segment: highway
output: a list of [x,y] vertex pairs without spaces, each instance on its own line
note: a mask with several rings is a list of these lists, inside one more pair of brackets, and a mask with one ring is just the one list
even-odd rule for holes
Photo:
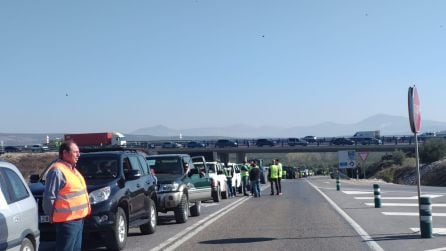
[[[269,196],[269,185],[263,185],[262,197],[256,198],[240,196],[217,203],[203,203],[202,215],[198,217],[190,217],[186,224],[176,224],[172,214],[160,214],[158,227],[153,235],[141,235],[138,229],[131,229],[125,250],[275,250],[426,250],[437,251],[446,250],[446,188],[432,187],[421,187],[422,194],[432,196],[434,217],[433,222],[434,237],[429,239],[420,239],[419,224],[416,187],[381,183],[382,208],[374,208],[372,181],[341,180],[341,190],[336,192],[335,180],[325,177],[312,177],[304,179],[283,180],[283,196]],[[54,244],[50,242],[43,242],[39,250],[51,250]],[[90,242],[89,250],[101,250],[102,248],[93,246]]]

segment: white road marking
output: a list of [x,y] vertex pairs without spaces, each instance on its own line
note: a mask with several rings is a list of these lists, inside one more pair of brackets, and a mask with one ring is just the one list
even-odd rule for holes
[[[409,197],[381,197],[381,199],[398,200],[414,200],[418,199],[418,196],[411,196]],[[363,200],[370,200],[375,198],[373,197],[354,197],[354,199]],[[427,197],[434,198],[441,197],[444,195],[422,195],[422,197]]]
[[333,201],[325,194],[308,180],[306,179],[307,182],[326,199],[329,203],[355,230],[359,235],[371,249],[371,250],[376,251],[384,251],[382,247],[376,242],[371,237],[361,226],[357,223],[346,213]]
[[208,207],[220,205],[217,203],[202,203],[201,206],[204,207]]
[[443,248],[439,248],[427,250],[424,251],[446,251],[446,247],[441,247]]
[[[420,205],[417,203],[381,203],[381,206],[389,206],[406,207],[417,207]],[[446,204],[444,203],[436,203],[438,204],[433,203],[432,206],[433,207],[446,207]],[[364,203],[365,205],[369,206],[373,206],[376,204],[372,203]]]
[[[380,212],[383,214],[389,216],[419,216],[419,213],[417,212]],[[446,213],[432,213],[432,216],[441,217],[446,217]]]
[[[446,235],[446,228],[432,228],[432,234],[439,235]],[[420,232],[420,228],[411,228],[409,229],[413,231],[414,232]]]
[[369,192],[365,191],[352,191],[344,190],[346,191],[341,191],[344,193],[348,195],[361,194],[373,194],[373,191]]

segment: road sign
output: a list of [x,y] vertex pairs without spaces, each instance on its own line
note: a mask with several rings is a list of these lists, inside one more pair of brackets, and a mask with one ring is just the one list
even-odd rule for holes
[[359,152],[359,157],[360,155],[361,160],[365,161],[366,160],[368,156],[368,152]]
[[338,162],[339,160],[338,168],[341,169],[352,168],[356,168],[356,151],[354,150],[350,150],[346,151],[338,151]]
[[420,101],[417,90],[415,86],[411,87],[409,87],[408,96],[408,100],[409,120],[411,129],[413,133],[417,133],[420,132],[421,128],[421,116],[420,105]]

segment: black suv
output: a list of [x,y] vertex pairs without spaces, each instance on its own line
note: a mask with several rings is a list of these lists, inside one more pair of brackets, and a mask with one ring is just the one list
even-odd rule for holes
[[257,139],[256,142],[256,146],[261,147],[265,146],[269,146],[273,147],[275,144],[273,143],[275,142],[269,139]]
[[215,144],[215,148],[234,147],[238,147],[238,143],[230,140],[224,139],[220,139],[218,140],[217,140]]
[[[82,153],[77,164],[77,168],[85,178],[92,208],[91,215],[85,219],[84,228],[84,238],[97,240],[101,239],[109,250],[122,250],[126,245],[128,229],[134,227],[139,227],[143,234],[150,234],[154,232],[157,222],[156,204],[157,199],[156,190],[156,180],[150,171],[144,154],[134,151],[112,151],[106,152]],[[55,234],[53,225],[49,223],[49,217],[44,215],[41,202],[47,170],[41,175],[30,175],[30,188],[39,205],[39,227],[42,239],[53,239]]]
[[193,162],[198,162],[205,163],[204,157],[200,156],[192,157],[186,154],[162,154],[160,155],[151,155],[147,157],[150,168],[154,170],[158,180],[158,187],[157,192],[158,196],[158,200],[157,204],[159,212],[167,213],[169,211],[174,211],[176,223],[185,223],[188,219],[190,209],[191,216],[199,216],[201,213],[201,201],[213,200],[212,191],[217,188],[212,180],[209,176],[207,166],[201,167],[195,166]]

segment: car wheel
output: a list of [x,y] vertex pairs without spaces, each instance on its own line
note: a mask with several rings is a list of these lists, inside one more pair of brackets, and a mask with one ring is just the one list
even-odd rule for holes
[[214,202],[220,202],[221,198],[221,192],[220,185],[217,186],[217,191],[212,191],[212,197]]
[[183,195],[180,204],[175,208],[174,212],[175,218],[177,223],[184,223],[187,221],[188,217],[189,206],[187,198],[185,195]]
[[141,233],[146,234],[151,234],[155,232],[155,230],[157,223],[157,214],[155,204],[153,200],[149,198],[149,222],[140,226],[140,229]]
[[201,213],[201,201],[197,201],[196,203],[195,201],[195,205],[193,205],[190,209],[191,216],[195,217],[200,215]]
[[118,207],[118,209],[116,215],[116,219],[112,236],[111,240],[108,243],[108,248],[111,250],[121,250],[125,247],[127,239],[127,228],[128,230],[126,215],[124,211],[121,207]]
[[27,238],[26,238],[24,239],[23,239],[20,247],[20,251],[34,251],[35,249],[33,244],[31,240]]

